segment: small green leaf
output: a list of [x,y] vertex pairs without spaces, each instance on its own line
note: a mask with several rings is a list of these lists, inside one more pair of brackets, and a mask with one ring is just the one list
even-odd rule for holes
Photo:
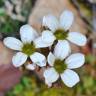
[[0,8],[0,16],[4,16],[5,15],[5,11],[4,8]]
[[19,85],[16,85],[13,92],[14,94],[18,94],[22,92],[23,91],[23,87],[22,84],[17,84]]

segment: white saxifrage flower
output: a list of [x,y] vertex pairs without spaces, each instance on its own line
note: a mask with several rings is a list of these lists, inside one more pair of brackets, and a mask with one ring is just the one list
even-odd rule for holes
[[[84,46],[85,45],[87,40],[86,41],[86,37],[82,34],[78,32],[69,32],[69,28],[70,28],[74,20],[74,16],[72,12],[68,10],[67,10],[63,12],[60,17],[60,20],[59,20],[54,16],[52,15],[48,15],[43,17],[43,22],[42,26],[46,27],[44,28],[48,27],[46,28],[50,30],[46,30],[42,32],[42,36],[40,37],[36,40],[37,44],[37,47],[48,47],[52,45],[55,39],[56,40],[67,40],[75,44],[80,46]],[[39,43],[42,42],[42,44]]]
[[48,63],[50,66],[50,68],[48,68],[45,70],[43,76],[44,74],[45,79],[45,83],[49,86],[53,85],[51,84],[57,81],[60,76],[62,80],[66,86],[71,87],[72,87],[80,81],[78,74],[74,71],[72,69],[78,68],[82,66],[84,64],[85,60],[85,59],[84,55],[80,53],[76,53],[72,54],[69,56],[68,55],[68,50],[67,50],[68,48],[66,46],[64,47],[62,42],[65,42],[63,41],[59,41],[56,46],[53,53],[51,51],[49,54],[47,59]]
[[36,64],[41,67],[44,66],[46,66],[46,59],[44,55],[38,52],[36,52],[36,43],[34,43],[34,40],[38,37],[38,33],[34,30],[36,29],[33,29],[30,25],[26,24],[27,25],[23,25],[20,29],[21,42],[20,40],[13,37],[8,37],[3,40],[5,41],[3,41],[5,46],[9,48],[17,51],[20,51],[18,52],[13,56],[12,61],[13,65],[16,67],[18,67],[22,65],[26,62],[27,58],[30,57],[30,60],[31,58],[33,64],[30,64],[26,65],[26,69],[27,68],[31,70],[35,68],[36,66]]

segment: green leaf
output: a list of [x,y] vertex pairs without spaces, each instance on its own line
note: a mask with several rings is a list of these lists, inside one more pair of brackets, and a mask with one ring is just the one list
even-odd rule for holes
[[4,16],[5,15],[5,11],[4,8],[0,8],[0,16]]
[[15,86],[13,93],[15,94],[19,94],[23,91],[23,87],[22,84],[19,84]]

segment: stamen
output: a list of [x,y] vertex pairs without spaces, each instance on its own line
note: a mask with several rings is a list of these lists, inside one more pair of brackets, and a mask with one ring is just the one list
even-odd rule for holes
[[60,61],[62,60],[56,59],[58,60],[55,60],[54,66],[55,70],[59,73],[63,73],[66,68],[67,68],[67,64],[64,63],[64,60]]
[[26,43],[28,44],[24,44],[24,46],[22,48],[22,52],[28,55],[28,56],[32,55],[35,51],[36,50],[34,44],[33,43],[29,44],[31,43]]
[[68,32],[66,32],[62,29],[59,29],[55,31],[54,35],[55,35],[57,39],[62,40],[66,39],[68,34]]

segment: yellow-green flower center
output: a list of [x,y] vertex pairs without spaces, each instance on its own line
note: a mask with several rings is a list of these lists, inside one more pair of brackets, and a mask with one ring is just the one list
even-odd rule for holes
[[36,50],[34,44],[32,43],[27,43],[25,44],[24,44],[22,48],[22,52],[28,55],[28,56],[32,55],[35,51]]
[[62,29],[57,29],[54,34],[57,39],[59,40],[63,40],[67,38],[68,34],[68,32],[66,32]]
[[64,60],[60,61],[62,60],[56,59],[58,60],[55,60],[54,66],[55,70],[59,73],[63,73],[66,68],[67,68],[67,64],[64,63]]

